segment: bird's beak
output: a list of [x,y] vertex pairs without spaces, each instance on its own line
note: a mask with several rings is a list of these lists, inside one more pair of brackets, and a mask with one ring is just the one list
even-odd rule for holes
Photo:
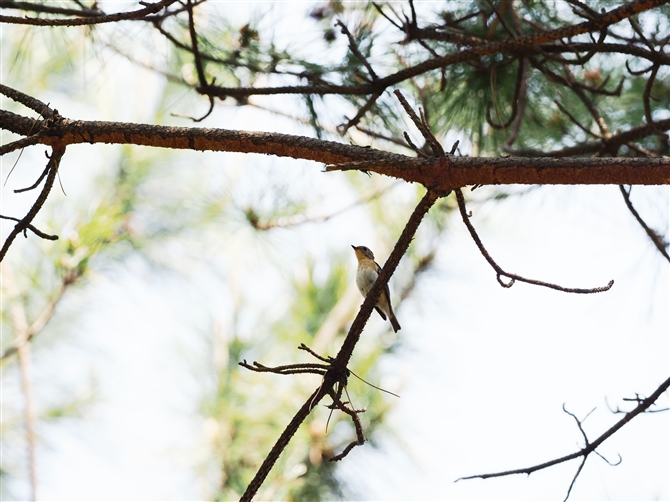
[[351,246],[355,251],[357,249],[356,246],[352,245]]

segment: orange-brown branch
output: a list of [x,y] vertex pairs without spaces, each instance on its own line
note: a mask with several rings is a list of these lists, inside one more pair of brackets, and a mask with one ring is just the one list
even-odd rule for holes
[[[165,148],[266,154],[314,161],[330,165],[326,170],[366,170],[443,190],[469,185],[518,184],[624,184],[656,185],[670,184],[670,158],[536,158],[516,157],[496,158],[476,157],[418,158],[357,146],[293,135],[208,128],[186,128],[115,122],[77,121],[60,118],[47,123],[0,110],[0,128],[24,135],[39,133],[38,143],[49,145],[64,145],[84,143],[129,144]],[[670,127],[669,120],[656,123],[658,127]]]

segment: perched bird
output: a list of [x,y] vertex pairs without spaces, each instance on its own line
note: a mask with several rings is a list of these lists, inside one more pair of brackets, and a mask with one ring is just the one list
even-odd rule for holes
[[[364,246],[353,246],[358,262],[358,266],[356,278],[356,282],[360,292],[365,297],[372,288],[381,271],[381,267],[374,261],[374,255],[370,249]],[[375,307],[377,311],[384,320],[388,317],[395,333],[401,329],[401,328],[395,316],[390,300],[390,294],[388,284],[387,284],[381,294]]]

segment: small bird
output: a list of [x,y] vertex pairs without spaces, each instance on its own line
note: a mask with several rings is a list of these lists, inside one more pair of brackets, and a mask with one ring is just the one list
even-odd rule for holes
[[[381,267],[374,261],[374,255],[370,249],[364,246],[353,246],[358,262],[358,266],[356,278],[356,283],[361,294],[365,297],[372,288],[381,271]],[[388,317],[395,333],[401,329],[401,328],[395,316],[390,300],[390,294],[388,284],[387,284],[381,294],[375,307],[377,311],[384,320]]]

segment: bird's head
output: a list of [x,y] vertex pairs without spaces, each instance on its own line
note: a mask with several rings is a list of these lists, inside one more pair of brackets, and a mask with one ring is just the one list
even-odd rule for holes
[[352,244],[352,248],[354,249],[356,256],[359,261],[363,259],[367,259],[374,260],[374,255],[372,251],[368,248],[365,246],[353,246]]

